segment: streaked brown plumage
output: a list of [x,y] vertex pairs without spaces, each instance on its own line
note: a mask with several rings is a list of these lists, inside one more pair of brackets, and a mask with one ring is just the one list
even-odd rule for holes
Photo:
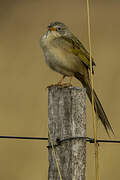
[[[87,94],[89,99],[91,103],[92,99],[91,94],[91,89],[89,73],[90,67],[90,59],[88,51],[87,51],[83,45],[71,32],[68,28],[67,26],[60,22],[53,22],[48,26],[48,30],[46,34],[40,38],[40,44],[44,54],[46,62],[50,68],[57,72],[61,73],[64,77],[67,76],[73,76],[79,80],[86,89]],[[105,112],[95,92],[94,90],[94,96],[95,110],[104,127],[108,135],[110,130],[113,134],[114,133],[112,128],[109,122]],[[92,65],[95,66],[95,63],[92,57]],[[94,74],[94,70],[92,67],[92,71]]]

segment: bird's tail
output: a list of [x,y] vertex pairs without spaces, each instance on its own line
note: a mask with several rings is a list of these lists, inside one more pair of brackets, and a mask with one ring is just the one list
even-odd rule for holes
[[[101,103],[100,102],[100,101],[97,96],[95,91],[93,89],[94,100],[94,104],[95,112],[96,112],[104,127],[108,135],[109,135],[110,130],[114,135],[114,132],[110,123],[108,120],[107,116],[103,108]],[[91,103],[92,103],[92,91],[90,83],[90,81],[86,82],[83,78],[79,73],[76,73],[75,76],[78,80],[80,80],[83,85],[86,89],[86,92]]]

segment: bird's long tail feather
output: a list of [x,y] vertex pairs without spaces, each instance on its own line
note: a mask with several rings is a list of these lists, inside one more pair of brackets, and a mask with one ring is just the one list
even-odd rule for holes
[[[97,113],[98,117],[101,121],[108,135],[109,135],[110,130],[114,135],[114,132],[110,123],[108,120],[107,116],[103,108],[101,103],[100,102],[100,101],[97,96],[95,90],[93,90],[94,100],[94,104],[95,112]],[[75,76],[78,80],[80,80],[83,85],[86,89],[86,92],[91,103],[92,103],[92,91],[91,86],[89,80],[87,83],[82,76],[78,73],[76,73]]]

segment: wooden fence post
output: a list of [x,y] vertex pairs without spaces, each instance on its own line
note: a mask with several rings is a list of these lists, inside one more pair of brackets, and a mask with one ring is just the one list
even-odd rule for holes
[[[76,87],[69,87],[63,88],[59,86],[52,86],[48,88],[48,126],[52,140],[53,144],[56,144],[56,140],[57,138],[61,140],[61,139],[74,137],[86,137],[86,93],[85,89]],[[79,139],[75,138],[77,139],[68,140],[64,141],[57,146],[54,147],[56,154],[56,158],[58,162],[60,169],[62,180],[85,180],[86,158],[86,143],[85,139]],[[58,172],[58,171],[54,157],[51,147],[48,147],[49,166],[48,175],[48,180],[59,180],[60,178]],[[49,146],[50,144],[50,138],[49,140]]]

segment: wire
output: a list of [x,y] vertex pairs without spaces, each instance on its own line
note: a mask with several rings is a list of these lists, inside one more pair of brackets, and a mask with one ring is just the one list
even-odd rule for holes
[[[42,141],[46,141],[47,140],[48,142],[48,137],[33,137],[29,136],[31,137],[19,136],[0,136],[0,139],[11,139],[26,140],[30,140],[35,141],[33,140],[37,141],[35,140]],[[60,142],[69,141],[67,140],[82,139],[86,139],[87,142],[91,143],[95,143],[95,142],[94,138],[86,137],[71,137],[67,138],[64,138],[60,140],[61,139],[57,138],[56,141],[59,145]],[[113,140],[101,139],[97,139],[96,142],[101,143],[120,143],[120,140]]]
[[21,139],[34,140],[48,140],[48,138],[46,137],[32,137],[18,136],[0,136],[0,139]]
[[17,136],[0,136],[0,139],[14,139],[27,140],[48,140],[48,138],[46,137],[31,137]]
[[[109,140],[101,139],[97,139],[96,142],[99,143],[120,143],[120,140]],[[95,141],[95,140],[91,138],[92,139],[85,140],[91,143],[94,143]]]

